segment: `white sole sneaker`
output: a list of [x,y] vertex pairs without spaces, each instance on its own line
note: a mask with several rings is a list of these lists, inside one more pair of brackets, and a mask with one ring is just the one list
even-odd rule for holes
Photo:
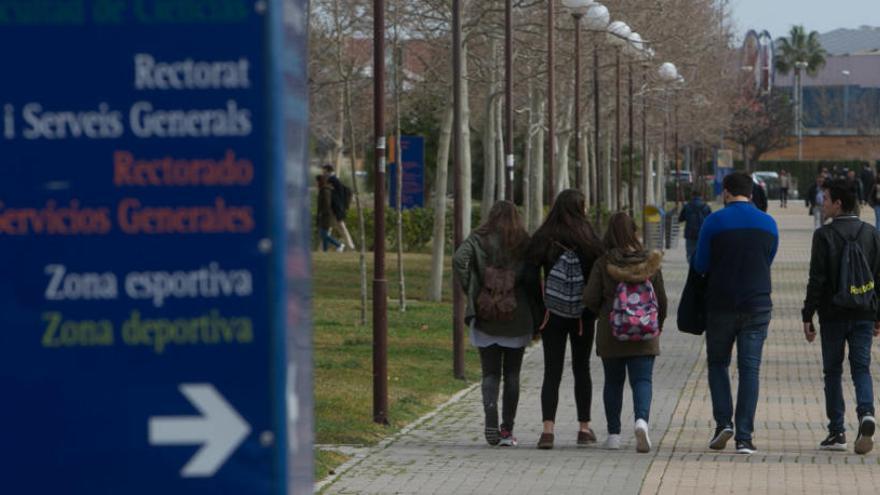
[[619,434],[610,434],[603,445],[603,448],[607,450],[620,450],[621,446],[621,439]]
[[858,435],[854,445],[854,450],[856,454],[863,455],[867,454],[873,450],[873,438],[876,428],[876,424],[875,419],[871,416],[864,416],[861,420],[859,426]]
[[648,433],[648,426],[646,422],[642,420],[638,420],[635,427],[636,447],[637,452],[642,453],[650,453],[652,445]]

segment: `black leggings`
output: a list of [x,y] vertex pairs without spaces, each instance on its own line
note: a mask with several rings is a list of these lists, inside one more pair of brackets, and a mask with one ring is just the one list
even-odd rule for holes
[[498,409],[497,405],[501,381],[503,373],[504,386],[502,422],[502,426],[512,432],[519,399],[519,377],[525,348],[512,348],[502,347],[496,344],[488,347],[480,347],[479,351],[482,371],[482,395],[487,427],[498,427]]
[[594,338],[594,320],[583,319],[583,331],[580,335],[578,320],[560,317],[551,313],[542,334],[545,367],[541,396],[543,421],[555,421],[558,403],[558,395],[564,366],[566,347],[566,338],[570,339],[572,348],[572,369],[574,377],[574,391],[578,421],[587,422],[591,420],[592,385],[589,360]]

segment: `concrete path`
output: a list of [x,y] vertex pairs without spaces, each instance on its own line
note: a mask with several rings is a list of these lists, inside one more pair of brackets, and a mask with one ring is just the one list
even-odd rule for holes
[[[651,427],[655,448],[649,455],[636,454],[632,432],[631,398],[628,389],[624,401],[624,449],[613,453],[600,448],[606,434],[601,395],[603,375],[598,357],[592,356],[594,428],[601,439],[598,445],[580,449],[575,444],[577,427],[570,368],[566,368],[561,389],[555,450],[541,452],[535,448],[541,429],[540,401],[543,361],[540,347],[529,354],[523,366],[521,398],[516,430],[521,445],[514,449],[491,448],[482,439],[483,416],[478,387],[422,424],[353,465],[325,489],[325,493],[552,494],[598,493],[605,494],[766,493],[877,493],[880,489],[880,465],[876,451],[868,456],[819,452],[815,447],[825,434],[824,402],[819,344],[809,345],[803,340],[799,315],[805,288],[813,221],[799,204],[785,210],[771,209],[780,226],[782,244],[773,272],[775,312],[765,350],[755,440],[760,452],[752,456],[737,456],[730,447],[723,455],[706,449],[713,427],[702,339],[675,331],[674,315],[685,275],[684,247],[668,252],[664,264],[664,276],[670,300],[670,321],[662,341],[662,354],[656,362]],[[852,383],[845,377],[849,429],[854,428]],[[873,371],[880,377],[880,355],[875,349]],[[862,218],[874,222],[870,210]]]

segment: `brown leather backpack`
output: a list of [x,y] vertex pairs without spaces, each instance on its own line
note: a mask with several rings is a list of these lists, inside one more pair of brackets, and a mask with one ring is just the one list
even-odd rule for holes
[[485,270],[482,282],[482,286],[476,301],[478,318],[485,321],[512,321],[517,305],[515,294],[516,273],[512,268],[488,266]]

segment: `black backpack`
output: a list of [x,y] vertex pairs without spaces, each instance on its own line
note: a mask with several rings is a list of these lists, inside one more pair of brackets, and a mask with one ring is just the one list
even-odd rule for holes
[[835,229],[831,228],[844,242],[843,248],[840,260],[840,271],[838,287],[832,299],[832,304],[838,307],[861,311],[877,311],[877,297],[875,291],[875,281],[864,252],[857,240],[865,226],[864,222],[854,238],[848,239]]

